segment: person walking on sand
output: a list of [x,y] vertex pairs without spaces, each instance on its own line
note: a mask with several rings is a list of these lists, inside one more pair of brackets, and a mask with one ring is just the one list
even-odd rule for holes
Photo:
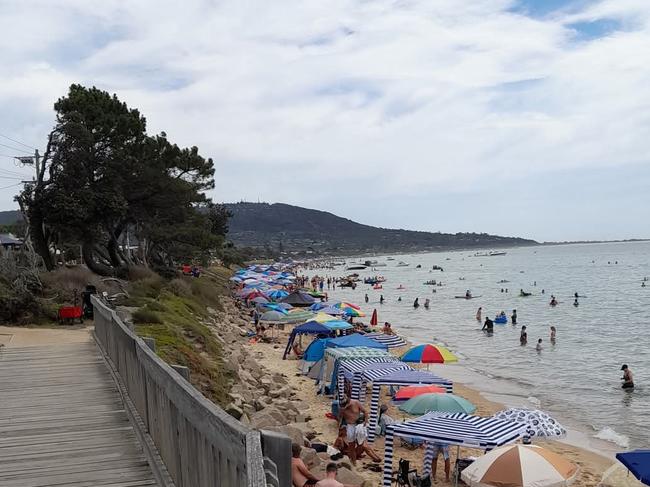
[[450,481],[450,463],[449,448],[448,444],[435,442],[433,445],[434,451],[433,449],[434,456],[432,461],[431,470],[431,479],[435,480],[436,475],[437,471],[437,467],[438,459],[441,452],[444,460],[445,477],[445,481],[449,483]]
[[623,364],[621,368],[623,372],[623,376],[622,378],[623,382],[622,387],[624,389],[633,389],[634,387],[633,375],[627,364]]
[[543,339],[539,338],[536,347],[536,351],[541,352],[543,348],[542,345],[542,340]]
[[522,345],[526,345],[527,343],[527,336],[526,325],[522,326],[520,336],[520,344]]
[[476,314],[476,320],[479,322],[483,321],[482,320],[482,307],[479,307]]

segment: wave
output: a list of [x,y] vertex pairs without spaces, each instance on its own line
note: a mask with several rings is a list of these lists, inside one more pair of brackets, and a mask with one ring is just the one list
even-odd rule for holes
[[628,437],[615,431],[612,427],[606,426],[596,433],[593,437],[606,441],[611,442],[623,448],[629,448],[630,441]]

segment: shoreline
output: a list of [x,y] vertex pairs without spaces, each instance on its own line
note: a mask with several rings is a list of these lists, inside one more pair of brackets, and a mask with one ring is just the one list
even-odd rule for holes
[[[299,410],[291,421],[287,420],[271,427],[281,431],[292,432],[299,431],[298,436],[325,443],[332,444],[337,435],[336,422],[326,418],[325,414],[329,412],[331,407],[331,399],[317,395],[313,380],[299,373],[297,360],[282,360],[282,355],[291,326],[286,326],[284,331],[276,332],[277,340],[273,343],[243,343],[239,352],[256,361],[259,366],[267,371],[265,375],[276,377],[282,376],[283,387],[291,390],[291,396]],[[611,457],[584,444],[576,444],[569,438],[565,440],[537,440],[536,443],[562,455],[580,467],[581,473],[573,485],[580,487],[594,487],[598,485],[604,473],[614,462]],[[466,398],[477,407],[476,414],[484,416],[492,415],[508,406],[507,402],[502,401],[497,388],[492,391],[483,391],[466,382],[449,377],[454,381],[454,393]],[[371,485],[381,485],[381,473],[368,470],[372,464],[365,459],[359,461],[356,468],[350,465],[345,456],[342,464],[347,467],[345,473],[348,479],[344,482],[359,485],[364,479]],[[326,456],[305,448],[305,461],[310,469],[318,475],[328,460]],[[421,472],[425,452],[418,449],[413,451],[397,447],[395,459],[404,458],[409,460]],[[389,414],[399,422],[410,418],[398,411],[394,406],[389,406]],[[452,366],[462,374],[467,372],[467,368],[451,365],[435,371],[444,376]],[[379,438],[372,446],[383,460],[383,438]],[[245,320],[249,329],[252,325],[245,310],[241,310],[238,317],[241,325]],[[250,421],[253,426],[257,426],[257,418],[265,412],[252,412],[251,418],[243,418],[244,422]],[[480,451],[461,448],[460,452],[464,457],[481,455]],[[451,449],[452,465],[456,454],[455,449]],[[439,465],[438,483],[442,469]],[[383,400],[388,400],[384,390]],[[241,386],[241,380],[237,384]]]

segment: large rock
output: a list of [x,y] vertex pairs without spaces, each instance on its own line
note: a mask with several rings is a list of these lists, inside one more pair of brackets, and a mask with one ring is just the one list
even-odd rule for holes
[[253,413],[250,417],[250,421],[252,426],[257,429],[268,429],[272,427],[279,426],[280,422],[271,414],[272,410],[269,408],[258,412]]
[[319,458],[317,453],[314,449],[308,448],[302,448],[301,454],[301,458],[309,470],[315,469],[317,467],[322,463],[320,458]]
[[244,414],[244,411],[239,407],[234,404],[231,404],[226,407],[225,411],[239,421]]
[[284,434],[291,439],[292,443],[296,443],[302,446],[306,446],[306,440],[301,430],[297,428],[290,425],[282,425],[284,426],[271,427],[267,430]]

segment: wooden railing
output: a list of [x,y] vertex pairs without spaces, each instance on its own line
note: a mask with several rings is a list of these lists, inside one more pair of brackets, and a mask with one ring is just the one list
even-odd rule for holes
[[141,338],[134,334],[115,313],[98,299],[93,296],[95,335],[98,343],[113,368],[141,419],[167,470],[176,487],[258,487],[266,485],[260,432],[249,428],[237,421],[205,397],[152,351]]

